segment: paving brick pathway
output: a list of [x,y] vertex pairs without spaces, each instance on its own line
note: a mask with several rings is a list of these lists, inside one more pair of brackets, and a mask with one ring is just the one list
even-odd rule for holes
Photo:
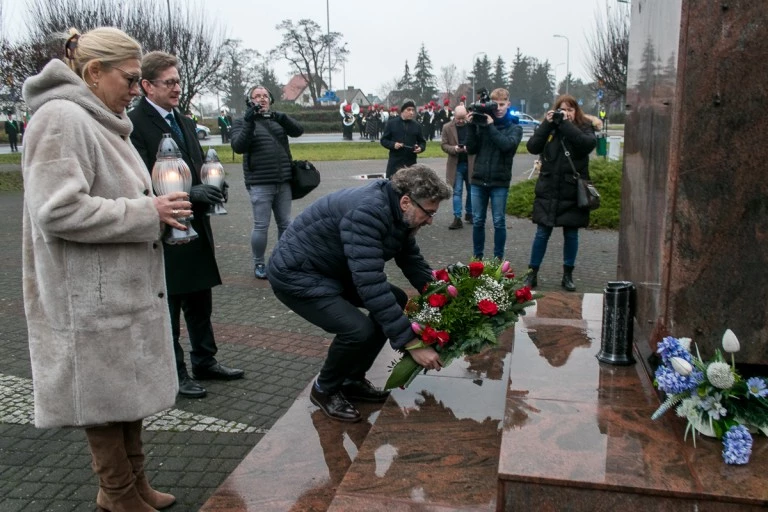
[[[206,382],[209,395],[201,400],[178,399],[174,409],[146,420],[145,440],[150,478],[160,489],[174,493],[180,500],[171,510],[195,512],[284,412],[319,369],[329,342],[324,333],[296,316],[273,297],[267,282],[253,279],[249,242],[251,222],[250,206],[242,181],[242,172],[238,165],[227,165],[230,190],[229,215],[212,219],[218,260],[224,284],[214,290],[214,326],[222,362],[245,369],[246,379],[229,383]],[[0,332],[0,472],[0,512],[92,511],[97,487],[83,433],[80,429],[38,430],[32,425],[31,379],[21,289],[21,225],[22,195],[18,193],[0,193]],[[575,280],[579,292],[601,292],[606,282],[615,277],[617,238],[616,232],[582,230]],[[444,202],[431,227],[422,229],[419,235],[421,250],[434,267],[467,260],[471,253],[471,229],[447,230],[452,217],[450,204]],[[294,214],[321,195],[345,187],[364,184],[353,176],[384,172],[385,160],[369,161],[319,162],[322,179],[321,188],[294,204]],[[528,220],[508,218],[507,257],[516,269],[525,270],[535,226]],[[555,233],[539,278],[541,291],[559,289],[562,238]],[[516,180],[524,179],[534,159],[528,155],[518,155],[513,173]],[[444,159],[427,159],[422,160],[443,174]],[[394,266],[390,268],[393,282],[408,286]],[[276,233],[273,224],[268,251],[274,244]],[[492,240],[490,221],[487,241]]]

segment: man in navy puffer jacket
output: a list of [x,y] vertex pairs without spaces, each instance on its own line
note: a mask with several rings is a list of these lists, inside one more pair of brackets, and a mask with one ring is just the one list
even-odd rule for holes
[[[431,223],[440,202],[452,197],[452,191],[434,171],[422,164],[401,169],[389,180],[376,180],[363,187],[340,190],[315,201],[295,219],[279,240],[269,261],[267,276],[277,298],[306,320],[335,335],[322,368],[310,395],[311,401],[333,419],[352,422],[361,420],[360,412],[348,401],[384,402],[389,394],[372,386],[365,377],[387,338],[395,349],[402,350],[419,343],[403,310],[407,300],[407,293],[387,281],[385,262],[393,258],[411,284],[419,291],[432,279],[431,269],[422,256],[414,238],[418,229]],[[429,347],[410,350],[415,361],[427,369],[440,369],[441,363],[437,352]],[[360,311],[360,306],[369,311],[367,316]]]

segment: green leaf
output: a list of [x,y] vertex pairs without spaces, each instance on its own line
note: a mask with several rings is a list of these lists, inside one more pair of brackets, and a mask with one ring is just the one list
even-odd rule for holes
[[388,379],[385,385],[385,389],[389,390],[399,387],[407,387],[414,378],[418,375],[419,371],[423,369],[409,354],[405,354],[392,370]]

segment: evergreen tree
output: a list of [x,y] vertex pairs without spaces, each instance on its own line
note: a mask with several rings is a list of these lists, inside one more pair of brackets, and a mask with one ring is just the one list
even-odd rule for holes
[[554,85],[551,76],[551,67],[548,60],[542,63],[535,59],[530,59],[530,72],[529,81],[530,87],[529,98],[526,102],[526,111],[530,114],[536,116],[541,114],[546,111],[544,104],[552,105],[554,93]]
[[[490,93],[492,89],[491,68],[491,64],[486,54],[482,59],[476,59],[471,76],[474,84],[474,88],[476,93],[485,88]],[[470,102],[474,102],[478,98],[472,98]]]
[[495,64],[494,69],[491,80],[492,85],[491,89],[502,88],[508,88],[507,79],[506,69],[506,65],[504,61],[501,56],[498,56]]
[[418,96],[418,102],[425,103],[431,100],[437,94],[436,83],[436,78],[432,71],[432,63],[423,43],[422,43],[414,69],[414,88]]
[[527,113],[529,111],[526,107],[529,102],[531,96],[530,73],[530,59],[522,55],[520,49],[518,48],[513,62],[509,80],[510,100],[513,107]]

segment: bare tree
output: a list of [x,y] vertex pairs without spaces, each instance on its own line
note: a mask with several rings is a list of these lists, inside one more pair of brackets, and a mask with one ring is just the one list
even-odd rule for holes
[[155,0],[134,0],[128,3],[117,0],[27,0],[25,23],[27,38],[18,46],[35,48],[41,44],[44,49],[38,52],[42,61],[31,61],[19,73],[25,78],[38,72],[51,57],[60,56],[63,42],[59,36],[72,27],[84,32],[100,26],[112,26],[122,29],[141,43],[145,51],[159,50],[173,53],[179,58],[182,83],[182,93],[180,99],[180,110],[187,110],[194,96],[213,87],[216,81],[216,74],[222,63],[222,46],[225,40],[224,31],[197,4],[170,0],[171,12],[176,14],[169,19],[168,3]]
[[383,83],[382,83],[376,91],[376,93],[380,98],[384,99],[385,104],[387,107],[394,106],[400,106],[398,105],[393,105],[392,102],[396,101],[396,98],[390,96],[399,90],[399,84],[400,80],[396,77],[395,77]]
[[458,84],[459,82],[459,75],[455,64],[450,64],[440,68],[440,72],[438,78],[439,86],[442,87],[443,91],[452,97]]
[[241,47],[242,41],[238,39],[230,39],[225,42],[223,50],[223,64],[219,70],[216,90],[224,95],[223,104],[228,106],[234,113],[244,109],[244,100],[248,87],[257,83],[259,74],[256,61],[260,56],[257,51]]
[[[302,19],[296,24],[291,20],[285,19],[276,28],[283,31],[283,40],[274,51],[280,58],[288,61],[296,72],[302,75],[307,79],[313,103],[318,99],[323,83],[323,77],[329,70],[333,71],[344,60],[349,52],[342,42],[342,34],[338,32],[323,33],[320,26],[311,19]],[[329,63],[329,50],[331,63]]]
[[590,55],[589,70],[594,80],[604,88],[608,102],[624,96],[626,92],[627,69],[629,42],[630,18],[628,8],[624,5],[612,2],[609,9],[609,3],[606,1],[606,10],[595,13],[596,25],[593,34],[587,40]]

